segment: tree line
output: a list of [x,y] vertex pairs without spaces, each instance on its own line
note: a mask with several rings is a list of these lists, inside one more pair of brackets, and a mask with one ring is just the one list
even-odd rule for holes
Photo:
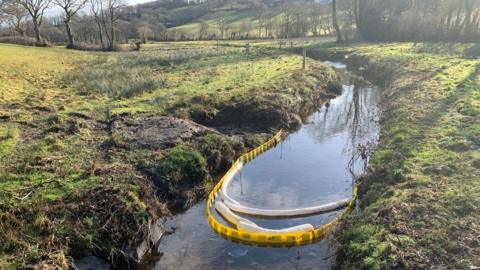
[[[67,48],[73,48],[75,45],[75,40],[79,39],[85,42],[100,44],[103,49],[112,49],[118,39],[117,34],[120,26],[118,23],[120,10],[124,7],[119,0],[0,0],[1,14],[2,21],[10,30],[11,35],[18,35],[25,37],[29,32],[35,39],[38,45],[45,44],[45,40],[42,35],[42,31],[47,32],[53,41],[59,41],[66,44]],[[51,18],[46,18],[45,13],[46,9],[55,7],[61,10],[63,15]],[[77,15],[81,10],[85,14]],[[89,13],[85,12],[88,7]],[[85,35],[88,31],[89,35]]]
[[354,0],[353,5],[355,17],[355,22],[359,35],[368,40],[379,41],[438,41],[461,42],[480,42],[480,0],[404,0],[400,1],[390,0]]
[[[33,37],[38,45],[49,42],[66,44],[67,48],[74,48],[78,43],[95,45],[106,50],[111,50],[119,43],[127,43],[132,40],[145,42],[147,39],[160,41],[166,40],[265,38],[289,38],[328,35],[335,35],[338,42],[347,42],[354,38],[372,41],[429,41],[474,42],[480,41],[480,0],[335,0],[325,1],[301,0],[162,0],[135,6],[124,5],[120,0],[0,0],[0,26],[3,35],[26,37]],[[240,24],[233,23],[231,17],[237,12],[246,12],[253,15],[253,20],[246,20]],[[174,31],[171,27],[194,22],[199,28],[195,33],[180,30]],[[61,15],[46,17],[45,10],[55,8],[61,11]],[[215,19],[202,20],[206,14]]]

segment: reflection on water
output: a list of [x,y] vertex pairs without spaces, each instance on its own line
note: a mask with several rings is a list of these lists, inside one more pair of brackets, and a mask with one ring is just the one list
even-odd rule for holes
[[324,61],[323,63],[332,67],[336,69],[346,69],[347,67],[347,65],[343,63],[339,62]]
[[[232,183],[229,190],[230,195],[244,204],[262,208],[284,209],[317,205],[351,197],[354,180],[363,171],[365,161],[355,156],[358,144],[365,145],[378,139],[379,129],[377,122],[378,114],[379,91],[374,87],[353,85],[344,85],[344,91],[342,95],[332,100],[309,118],[308,122],[298,131],[288,136],[286,140],[277,147],[266,152],[244,167]],[[165,229],[175,228],[175,233],[166,236],[162,239],[158,249],[163,254],[154,269],[316,269],[330,269],[333,251],[329,249],[328,239],[308,246],[287,248],[261,248],[232,243],[215,234],[209,227],[205,217],[203,203],[168,221]],[[282,220],[249,218],[259,225],[268,228],[279,228],[307,223],[317,226],[324,224],[339,215],[341,211],[309,217],[303,217]]]
[[333,250],[330,250],[327,242],[322,242],[309,246],[285,248],[263,248],[237,244],[224,239],[213,232],[208,225],[205,216],[205,204],[201,203],[166,223],[167,230],[172,227],[176,228],[175,233],[168,235],[161,240],[158,250],[163,254],[153,269],[176,269],[180,270],[187,269],[327,269],[331,263]]

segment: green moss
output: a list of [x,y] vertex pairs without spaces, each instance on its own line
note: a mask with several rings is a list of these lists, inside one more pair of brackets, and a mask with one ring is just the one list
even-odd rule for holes
[[160,176],[162,180],[177,185],[185,183],[193,184],[203,182],[207,177],[208,173],[206,167],[206,161],[200,153],[182,145],[171,149],[167,155],[158,162],[160,163],[156,166],[155,170]]
[[206,136],[201,137],[195,140],[195,147],[202,155],[206,160],[207,168],[212,174],[216,174],[227,170],[232,162],[233,162],[237,154],[245,152],[243,145],[234,145],[234,143],[227,138],[218,134],[213,133]]
[[14,126],[3,126],[5,127],[0,126],[0,157],[10,152],[10,151],[20,137],[20,133],[19,129]]
[[365,225],[358,227],[349,229],[344,232],[342,242],[345,243],[346,256],[352,260],[352,265],[346,265],[344,269],[349,269],[357,264],[363,269],[385,269],[387,266],[395,263],[397,258],[395,256],[387,257],[387,255],[390,251],[390,247],[388,242],[383,242],[380,240],[384,236],[379,235],[380,229],[372,225]]

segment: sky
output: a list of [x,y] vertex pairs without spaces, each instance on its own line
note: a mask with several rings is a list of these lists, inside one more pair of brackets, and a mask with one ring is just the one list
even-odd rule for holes
[[151,2],[155,0],[129,0],[127,1],[128,3],[133,5],[147,2]]

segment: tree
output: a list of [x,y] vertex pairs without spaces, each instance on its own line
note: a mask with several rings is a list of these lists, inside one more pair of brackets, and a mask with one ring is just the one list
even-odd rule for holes
[[308,6],[298,5],[296,5],[294,10],[293,11],[293,15],[294,29],[292,37],[304,37],[307,35],[309,28],[309,20],[308,22],[307,14]]
[[249,23],[247,22],[242,22],[239,28],[239,33],[241,36],[241,38],[248,38],[251,27]]
[[318,36],[319,34],[319,30],[321,22],[321,5],[320,5],[316,3],[311,3],[308,8],[307,15],[308,20],[313,36]]
[[266,37],[272,38],[273,36],[273,30],[275,22],[275,14],[272,12],[267,12],[264,16],[265,34]]
[[51,0],[17,0],[19,4],[21,4],[27,11],[31,17],[37,44],[42,44],[43,42],[42,37],[41,39],[40,27],[42,23],[44,15],[45,10],[49,7],[50,1]]
[[337,2],[336,0],[332,0],[332,22],[336,32],[337,39],[337,43],[344,43],[341,31],[338,23],[337,16]]
[[282,36],[285,38],[290,38],[291,36],[291,30],[292,26],[291,26],[293,19],[293,11],[294,7],[292,4],[288,4],[288,5],[284,7],[283,12],[282,20],[283,24],[283,32]]
[[337,14],[342,14],[341,19],[337,21],[339,25],[344,42],[348,42],[355,35],[354,26],[356,23],[357,19],[356,17],[358,12],[356,6],[358,0],[337,0]]
[[142,21],[130,22],[130,21],[119,19],[115,26],[116,32],[116,40],[123,40],[125,44],[129,44],[129,38],[133,38],[133,37],[137,38],[142,37],[141,43],[146,43],[147,39],[149,39],[153,34],[150,26],[148,22]]
[[90,0],[90,3],[91,11],[94,17],[94,20],[98,30],[98,35],[100,42],[102,48],[105,49],[105,45],[103,35],[101,16],[102,13],[103,15],[103,10],[102,12],[103,7],[102,0]]
[[477,0],[465,0],[464,4],[465,8],[465,17],[463,25],[464,36],[466,39],[466,41],[473,41],[468,38],[474,35],[478,28],[479,18],[480,14],[480,10],[475,11],[476,7],[477,9],[479,4]]
[[87,2],[87,0],[54,0],[55,4],[61,8],[62,8],[64,12],[64,16],[63,20],[65,25],[66,32],[68,40],[67,48],[74,48],[74,39],[71,28],[70,24],[73,16],[81,9],[84,7]]
[[225,13],[223,13],[216,19],[216,23],[219,29],[220,35],[220,39],[224,40],[225,26],[226,28],[227,17]]
[[2,4],[2,8],[4,15],[4,19],[12,26],[14,31],[19,33],[23,38],[26,34],[27,22],[28,12],[23,6],[16,1],[10,0],[12,1],[4,1]]
[[96,44],[100,44],[98,33],[98,28],[97,28],[94,16],[88,15],[82,16],[76,16],[72,21],[72,27],[75,31],[77,40],[87,43]]
[[202,20],[200,22],[199,35],[199,39],[204,39],[208,37],[209,27],[208,23],[206,21]]
[[262,32],[262,28],[264,28],[266,27],[266,23],[264,19],[266,14],[268,11],[268,9],[266,5],[260,1],[256,1],[252,3],[252,8],[255,12],[254,20],[255,19],[256,19],[258,23],[257,22],[258,30],[258,37],[261,38]]
[[273,19],[274,15],[270,11],[266,11],[262,13],[261,17],[258,18],[258,25],[257,23],[258,29],[258,37],[261,38],[262,36],[262,29],[266,30],[265,31],[265,37],[270,37],[273,25]]
[[151,28],[153,32],[153,39],[156,40],[166,40],[167,38],[167,33],[168,35],[167,29],[162,23],[159,23],[151,25]]
[[136,23],[136,31],[139,37],[141,42],[145,44],[146,43],[148,38],[153,34],[153,32],[150,26],[147,22],[141,21]]
[[118,11],[121,7],[120,0],[106,0],[106,4],[107,4],[102,16],[103,18],[103,23],[108,43],[108,48],[109,50],[113,50],[115,41],[115,25],[118,19]]
[[6,15],[4,11],[4,6],[5,2],[4,0],[0,0],[0,25],[2,24],[6,17]]
[[[103,49],[113,50],[115,43],[115,25],[119,18],[119,11],[122,6],[120,0],[91,0],[91,10],[95,18],[95,20],[99,29],[99,33]],[[103,33],[105,37],[107,42],[106,48],[103,39]]]

